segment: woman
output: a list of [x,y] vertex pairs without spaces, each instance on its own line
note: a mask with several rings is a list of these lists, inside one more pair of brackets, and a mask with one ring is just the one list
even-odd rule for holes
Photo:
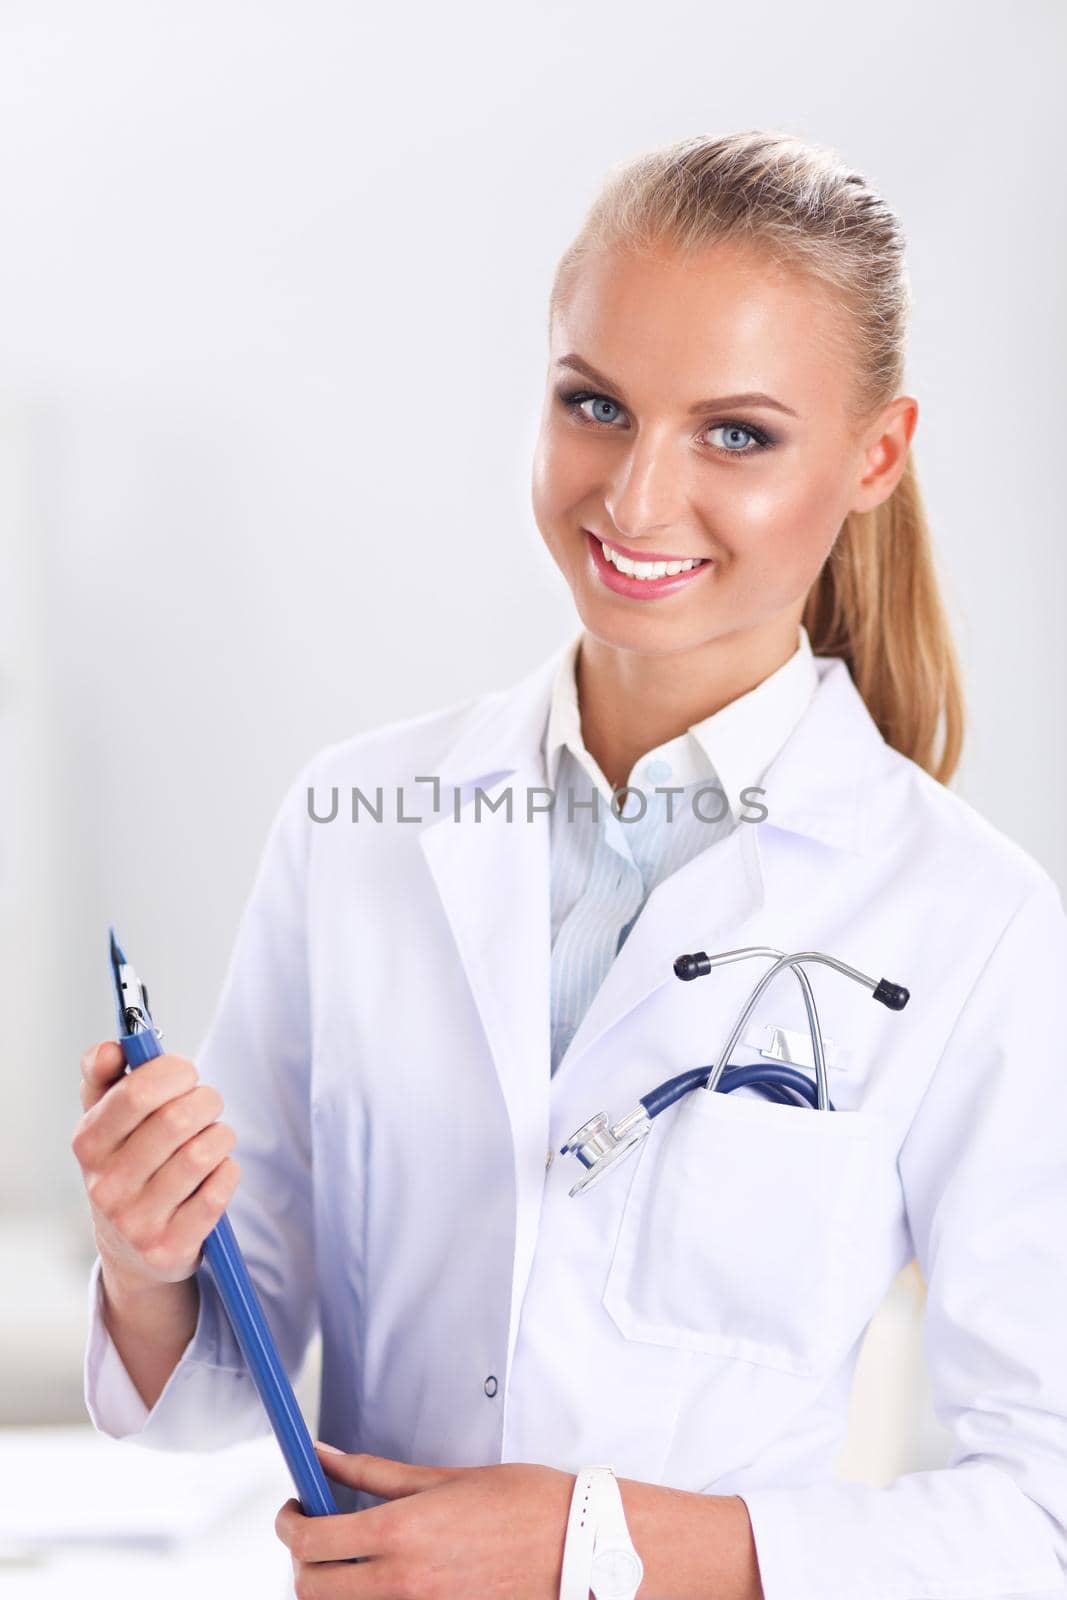
[[[609,1462],[644,1573],[641,1597],[991,1596],[1062,1592],[1067,1581],[1067,1379],[1062,1353],[1067,1267],[1067,1075],[1039,1001],[1067,976],[1067,919],[1049,874],[946,788],[961,750],[961,695],[909,452],[919,407],[901,388],[908,293],[900,228],[884,202],[829,151],[774,133],[682,141],[612,174],[552,286],[549,375],[532,485],[536,521],[575,598],[582,631],[516,687],[339,742],[307,764],[276,817],[212,1028],[196,1060],[166,1055],[124,1081],[114,1041],[86,1058],[75,1150],[87,1179],[100,1253],[92,1277],[86,1400],[97,1428],[153,1447],[211,1449],[267,1429],[200,1254],[202,1239],[227,1207],[291,1373],[322,1322],[322,1428],[342,1515],[309,1520],[291,1500],[277,1518],[301,1595],[555,1596],[578,1468]],[[716,1058],[766,960],[724,964],[697,983],[677,982],[675,957],[751,946],[825,953],[912,991],[902,1012],[823,966],[809,969],[827,1039],[832,1110],[698,1087],[664,1112],[633,1157],[582,1193],[570,1135],[601,1109],[617,1120],[656,1084]],[[877,1489],[834,1481],[858,1344],[894,1275],[915,1256],[928,1284],[928,1353],[937,1406],[958,1441],[952,1465]],[[762,995],[730,1062],[809,1059],[804,994],[786,972]]]

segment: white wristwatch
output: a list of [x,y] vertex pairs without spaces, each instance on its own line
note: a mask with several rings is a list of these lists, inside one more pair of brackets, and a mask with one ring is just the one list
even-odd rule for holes
[[596,1600],[633,1600],[644,1576],[643,1564],[630,1538],[618,1484],[611,1466],[589,1466],[578,1471],[572,1497],[564,1550],[559,1600],[587,1600],[591,1589]]

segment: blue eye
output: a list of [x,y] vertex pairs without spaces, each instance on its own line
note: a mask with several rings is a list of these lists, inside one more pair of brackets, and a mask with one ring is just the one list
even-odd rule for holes
[[[616,404],[605,396],[592,395],[584,397],[580,396],[574,398],[579,406],[591,400],[596,407],[606,407],[613,408],[616,412],[620,409]],[[609,423],[612,419],[598,414],[589,420]]]
[[[724,433],[726,441],[721,447],[732,453],[747,453],[748,441],[755,441],[756,437],[750,429],[740,423],[717,424],[708,431]],[[736,441],[741,436],[740,444]]]
[[[736,419],[707,425],[704,431],[711,434],[722,433],[729,442],[722,444],[712,444],[711,448],[721,456],[741,457],[760,453],[774,446],[774,439],[763,430]],[[616,426],[616,415],[605,416],[602,408],[609,408],[612,413],[621,414],[622,408],[608,396],[588,391],[561,391],[557,394],[562,403],[583,425],[595,427],[599,425],[610,429]],[[591,403],[600,415],[591,415],[582,408]]]

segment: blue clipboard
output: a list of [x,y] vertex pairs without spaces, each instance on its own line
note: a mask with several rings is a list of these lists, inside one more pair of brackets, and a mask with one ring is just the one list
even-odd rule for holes
[[[305,1515],[336,1515],[337,1508],[229,1220],[225,1213],[204,1241],[204,1257],[291,1474]],[[149,1008],[147,990],[119,947],[112,927],[110,933],[110,960],[118,1011],[119,1043],[130,1071],[163,1054],[159,1031],[154,1025]]]

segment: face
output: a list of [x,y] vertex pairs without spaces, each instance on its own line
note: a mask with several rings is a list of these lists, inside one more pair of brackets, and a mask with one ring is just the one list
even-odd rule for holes
[[783,660],[792,651],[805,600],[849,511],[868,509],[887,498],[903,469],[918,406],[902,396],[861,431],[845,410],[853,378],[845,326],[826,288],[738,248],[718,246],[688,260],[665,249],[649,259],[604,252],[584,262],[553,322],[545,399],[533,469],[533,509],[541,534],[570,587],[585,629],[607,645],[654,654],[693,650],[725,636],[744,636],[765,655],[768,643],[780,638]]

